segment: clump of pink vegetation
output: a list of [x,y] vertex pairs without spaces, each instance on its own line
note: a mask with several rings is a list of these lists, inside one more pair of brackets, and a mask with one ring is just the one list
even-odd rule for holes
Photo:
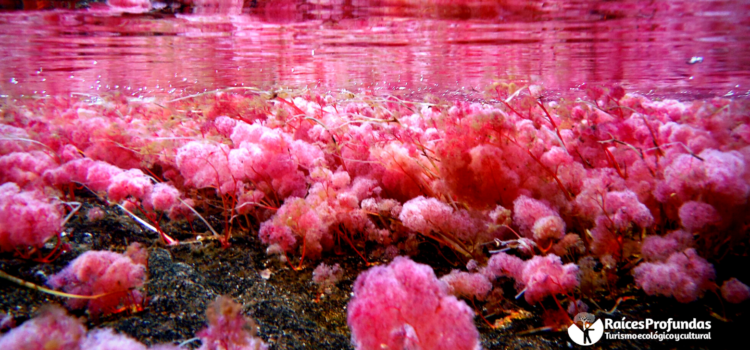
[[64,213],[60,203],[49,198],[38,189],[22,190],[13,182],[0,185],[0,252],[24,251],[28,248],[39,248],[49,239],[61,233]]
[[474,312],[465,303],[448,294],[446,284],[438,280],[429,266],[416,263],[405,257],[397,257],[391,264],[372,268],[359,276],[354,286],[354,295],[348,306],[348,323],[352,331],[352,338],[356,349],[374,349],[384,347],[395,349],[419,348],[424,349],[480,349],[479,334],[473,322]]
[[571,263],[563,265],[560,258],[552,253],[545,256],[536,256],[526,262],[519,258],[500,252],[492,257],[483,273],[490,278],[503,277],[509,277],[515,279],[517,288],[524,296],[526,301],[531,304],[538,303],[546,297],[561,294],[572,293],[579,284],[578,273],[578,266]]
[[[403,254],[416,255],[429,245],[455,267],[472,260],[481,275],[457,271],[443,277],[453,294],[482,301],[498,277],[510,277],[531,305],[550,297],[573,294],[579,282],[574,261],[583,257],[601,262],[611,280],[623,275],[621,268],[635,266],[636,284],[648,294],[670,296],[686,303],[713,289],[713,263],[728,255],[746,256],[748,197],[750,193],[750,142],[748,105],[744,102],[720,99],[686,102],[654,100],[616,88],[589,88],[583,101],[546,101],[541,86],[519,89],[496,86],[497,95],[482,103],[456,102],[420,103],[368,96],[346,101],[311,92],[291,98],[221,93],[170,101],[171,109],[140,102],[113,99],[107,108],[76,99],[7,107],[18,116],[0,124],[3,135],[35,142],[0,142],[0,205],[0,251],[20,251],[26,257],[60,232],[64,210],[56,198],[73,199],[76,189],[86,188],[102,199],[137,211],[158,230],[165,244],[177,243],[160,230],[163,220],[180,220],[194,215],[184,202],[224,221],[219,241],[226,248],[235,232],[257,231],[268,251],[298,270],[334,251],[356,253],[364,262]],[[396,331],[404,344],[414,341],[414,327],[401,324]],[[732,281],[728,296],[743,291]],[[134,111],[124,118],[117,107]],[[498,253],[488,258],[487,249]]]
[[[47,306],[42,308],[37,316],[17,327],[0,337],[0,348],[19,350],[123,350],[177,350],[182,348],[175,345],[163,344],[149,347],[126,335],[115,332],[109,328],[91,330],[87,332],[82,320],[69,316],[62,308],[55,306]],[[208,307],[206,314],[209,326],[196,334],[202,342],[201,350],[267,350],[267,346],[260,338],[256,337],[257,326],[251,318],[242,315],[242,306],[225,296],[221,296]]]
[[633,270],[637,285],[643,289],[648,295],[657,295],[673,297],[678,301],[684,303],[695,301],[715,285],[713,281],[715,274],[713,266],[704,259],[699,256],[693,248],[674,253],[664,262],[643,263]]
[[735,278],[731,278],[724,283],[721,288],[721,294],[724,299],[729,302],[735,304],[740,303],[750,298],[750,287]]
[[328,291],[340,280],[343,276],[344,272],[338,263],[331,266],[324,263],[322,263],[316,267],[313,272],[312,277],[313,282],[318,285],[321,290]]
[[203,344],[199,349],[202,350],[264,350],[268,348],[266,344],[257,336],[257,326],[254,320],[242,314],[242,306],[226,296],[220,296],[217,300],[210,304],[206,312],[208,327],[198,332],[196,336],[200,337]]
[[88,251],[74,260],[64,269],[48,279],[47,284],[56,289],[61,289],[67,293],[83,296],[100,296],[94,299],[83,299],[69,298],[67,304],[71,309],[87,308],[89,313],[96,316],[102,313],[110,313],[122,308],[135,307],[142,304],[144,296],[140,290],[146,279],[147,252],[136,243],[133,243],[124,254],[107,251]]
[[6,349],[29,350],[47,349],[66,350],[76,350],[80,349],[80,342],[86,337],[86,329],[78,319],[68,316],[62,308],[54,306],[42,308],[38,316],[14,329],[4,335],[0,339],[0,348]]
[[448,274],[440,278],[441,281],[447,284],[449,293],[454,296],[469,299],[484,300],[492,289],[493,287],[489,279],[480,273],[471,273],[458,270],[453,270]]

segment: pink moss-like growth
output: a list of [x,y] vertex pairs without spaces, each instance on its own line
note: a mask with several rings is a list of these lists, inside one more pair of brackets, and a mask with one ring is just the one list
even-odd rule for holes
[[750,287],[749,287],[735,278],[730,278],[729,280],[725,281],[721,288],[721,295],[727,302],[736,304],[744,301],[750,298]]
[[563,237],[565,233],[565,223],[560,217],[558,213],[554,210],[545,202],[524,196],[520,196],[514,201],[513,218],[514,223],[518,225],[520,233],[525,236],[536,240],[551,239],[559,239]]
[[[145,350],[149,348],[131,337],[116,333],[110,328],[92,330],[87,334],[82,321],[70,316],[60,307],[53,305],[43,307],[37,316],[0,337],[0,349],[25,350]],[[179,350],[178,346],[166,344],[151,347],[152,350]]]
[[528,303],[534,304],[549,296],[567,293],[572,293],[579,284],[578,273],[578,266],[571,263],[563,265],[561,258],[553,254],[549,254],[545,256],[534,256],[531,260],[524,261],[517,257],[501,252],[492,257],[483,271],[484,275],[491,279],[499,277],[512,277],[516,282],[516,289],[522,291]]
[[537,303],[548,296],[565,293],[572,293],[575,288],[579,285],[578,274],[578,266],[572,263],[563,265],[561,260],[557,255],[550,254],[546,256],[536,256],[530,260],[526,261],[523,268],[521,282],[525,287],[524,298],[531,304]]
[[641,252],[643,257],[648,261],[663,261],[668,259],[671,254],[682,251],[692,246],[693,242],[692,234],[682,230],[676,230],[663,237],[657,236],[648,236],[643,242],[641,246]]
[[343,276],[344,271],[343,271],[338,263],[332,266],[322,263],[317,266],[313,272],[313,282],[318,285],[321,289],[325,290],[335,285]]
[[201,340],[203,344],[198,350],[264,350],[268,348],[267,346],[260,338],[256,337],[257,331],[257,326],[254,320],[242,314],[242,306],[226,296],[220,296],[217,300],[210,304],[206,312],[206,316],[208,323],[208,327],[198,332],[197,335]]
[[28,184],[36,184],[46,170],[56,167],[57,165],[53,158],[41,151],[33,151],[31,152],[15,152],[0,157],[0,183],[13,182],[23,188]]
[[623,230],[635,226],[642,228],[650,226],[655,221],[649,209],[642,203],[639,200],[636,193],[630,190],[624,191],[615,191],[607,193],[605,207],[606,212],[611,220],[613,225],[616,230]]
[[88,251],[74,260],[64,269],[48,279],[47,284],[54,288],[63,290],[68,293],[89,296],[105,294],[97,299],[69,299],[67,303],[69,307],[76,309],[86,307],[92,315],[111,312],[120,307],[140,304],[143,300],[143,294],[137,289],[144,285],[146,274],[146,252],[135,243],[128,250],[125,254],[106,251]]
[[404,204],[399,214],[399,218],[405,227],[429,237],[432,232],[449,235],[465,242],[471,242],[477,240],[490,240],[491,238],[481,236],[482,232],[481,227],[484,226],[480,221],[476,212],[470,212],[465,209],[454,210],[451,206],[434,198],[427,198],[420,196],[408,201]]
[[5,136],[0,141],[0,155],[5,155],[14,152],[21,152],[26,151],[29,146],[32,146],[27,142],[18,142],[21,140],[26,140],[30,138],[27,131],[21,128],[4,124],[0,124],[0,135]]
[[665,202],[669,200],[672,195],[683,201],[687,201],[702,192],[706,192],[704,196],[712,201],[722,201],[732,204],[745,204],[750,186],[744,178],[745,172],[745,162],[741,154],[735,151],[729,152],[723,152],[713,149],[707,149],[698,154],[702,161],[691,155],[683,154],[675,157],[669,165],[664,169],[664,181],[660,183],[656,193],[658,199]]
[[7,183],[0,186],[0,252],[11,252],[18,248],[40,247],[49,239],[60,233],[64,214],[60,205],[55,201],[50,199],[40,191],[36,190],[23,191],[14,183]]
[[603,200],[602,207],[599,211],[600,214],[596,217],[595,226],[591,231],[594,241],[592,247],[593,252],[599,256],[610,255],[614,257],[621,257],[623,249],[623,242],[622,237],[626,235],[631,231],[638,228],[646,228],[653,224],[654,219],[649,209],[643,204],[639,200],[636,194],[630,190],[608,192]]
[[108,0],[107,3],[112,9],[112,10],[116,12],[139,13],[146,12],[151,9],[151,2],[148,0]]
[[[318,214],[305,200],[298,198],[289,198],[278,211],[274,220],[262,223],[259,235],[263,243],[279,245],[285,252],[292,252],[301,243],[305,252],[305,256],[318,259],[323,250],[323,246],[322,239],[328,239],[328,225],[321,218]],[[302,238],[300,243],[298,237]]]
[[696,250],[691,248],[681,252],[676,252],[671,255],[666,262],[642,263],[633,270],[636,284],[643,289],[646,294],[673,297],[679,302],[686,303],[694,301],[701,297],[705,291],[711,288],[715,274],[713,266],[697,254]]
[[[519,90],[507,101],[421,103],[364,97],[351,100],[310,94],[290,99],[281,96],[268,100],[228,93],[209,94],[171,101],[171,108],[159,108],[123,97],[102,97],[102,105],[72,98],[12,104],[0,133],[0,180],[17,182],[15,196],[35,188],[38,202],[57,203],[43,196],[70,197],[88,189],[146,215],[155,224],[165,212],[174,220],[192,214],[179,198],[225,221],[225,238],[247,223],[261,222],[260,239],[271,251],[301,262],[322,258],[326,252],[355,251],[364,259],[415,252],[427,245],[434,245],[450,259],[485,261],[484,247],[495,238],[506,240],[502,249],[519,251],[527,261],[505,254],[496,254],[482,271],[486,278],[511,277],[530,302],[569,291],[574,282],[560,258],[532,256],[545,253],[574,258],[594,254],[608,269],[637,258],[639,244],[647,263],[663,263],[692,246],[692,231],[706,254],[736,254],[743,238],[750,186],[747,103],[722,99],[690,102],[656,101],[617,89],[594,89],[590,103],[541,100],[538,86]],[[0,229],[1,250],[12,251],[29,244],[38,248],[46,239],[12,244],[2,241],[9,236],[5,224]],[[656,234],[681,222],[682,229],[659,238]],[[42,215],[33,214],[23,224],[33,228]],[[169,182],[153,185],[146,173]],[[405,338],[411,336],[409,328],[400,328]],[[5,221],[18,215],[3,213]],[[12,210],[33,210],[20,205]],[[511,235],[516,227],[522,238]],[[32,237],[27,229],[20,236]]]
[[721,218],[719,214],[715,208],[709,204],[695,201],[689,201],[682,205],[679,210],[679,215],[682,225],[687,231],[692,232],[699,230],[710,224],[719,222]]
[[106,191],[112,182],[112,179],[123,172],[123,170],[115,166],[105,162],[99,161],[92,163],[90,162],[84,183],[91,189],[94,191]]
[[448,294],[446,285],[438,280],[429,266],[416,263],[405,257],[397,257],[391,264],[372,268],[361,274],[357,279],[354,286],[354,294],[348,306],[348,323],[352,331],[352,340],[356,349],[416,349],[435,350],[439,349],[464,350],[480,349],[479,335],[473,321],[474,313],[465,303]]
[[81,343],[80,349],[93,350],[145,350],[149,349],[145,345],[130,337],[122,334],[116,333],[111,329],[97,329],[89,332],[86,337]]
[[100,220],[104,218],[105,217],[105,213],[101,208],[97,207],[93,207],[87,211],[86,216],[87,220],[91,222],[95,222]]
[[536,221],[531,230],[536,241],[557,240],[562,238],[565,234],[565,222],[558,216],[546,216]]
[[523,268],[525,262],[521,259],[515,256],[507,254],[503,252],[498,253],[493,255],[488,262],[486,268],[482,271],[488,278],[493,279],[500,277],[509,277],[517,280],[521,280]]
[[107,189],[107,194],[110,201],[117,203],[131,197],[137,200],[143,199],[146,195],[151,193],[153,185],[150,179],[144,175],[142,171],[137,169],[134,169],[125,171],[113,176],[110,184]]
[[448,275],[446,275],[440,278],[441,281],[447,284],[449,293],[457,297],[471,299],[484,300],[492,289],[492,284],[487,277],[480,273],[471,273],[453,269]]
[[196,188],[215,188],[221,193],[227,193],[235,190],[234,185],[234,181],[229,170],[229,147],[222,144],[208,143],[196,141],[192,141],[178,149],[175,161],[178,168],[187,181],[187,183]]
[[[89,170],[95,163],[100,163],[88,158],[81,158],[79,159],[75,159],[63,164],[58,167],[48,170],[43,173],[43,178],[47,184],[58,186],[74,183],[86,184]],[[109,185],[108,181],[101,185],[105,188]]]
[[272,192],[284,198],[291,196],[303,197],[306,185],[303,173],[299,169],[300,167],[308,169],[313,167],[314,163],[325,157],[319,148],[299,140],[293,140],[290,135],[278,129],[273,129],[257,124],[248,124],[240,121],[234,128],[231,139],[236,148],[232,149],[229,156],[229,163],[233,176],[239,180],[248,180],[258,184],[266,192]]
[[65,310],[56,306],[50,306],[42,309],[39,315],[7,333],[0,338],[0,349],[29,350],[51,349],[58,350],[80,350],[80,341],[85,338],[86,330],[81,321],[66,314]]
[[406,227],[420,233],[426,234],[433,231],[440,232],[448,229],[450,225],[450,219],[453,215],[453,208],[446,204],[434,198],[427,198],[419,196],[403,204],[403,207],[398,217]]
[[150,192],[145,197],[143,200],[143,204],[146,210],[155,210],[163,212],[167,212],[175,206],[180,204],[179,200],[180,192],[170,184],[163,183],[159,183],[154,185]]

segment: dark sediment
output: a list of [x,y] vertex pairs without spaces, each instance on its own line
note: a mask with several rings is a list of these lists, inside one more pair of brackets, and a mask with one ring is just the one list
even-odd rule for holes
[[[244,306],[245,314],[252,316],[260,326],[259,336],[274,349],[352,349],[346,319],[346,306],[349,300],[354,280],[368,266],[355,254],[330,254],[324,257],[324,263],[339,263],[345,272],[343,279],[326,295],[312,281],[312,271],[319,262],[308,262],[302,270],[296,271],[274,258],[266,256],[264,247],[253,232],[237,232],[231,240],[231,247],[223,249],[216,239],[196,240],[196,232],[208,232],[205,226],[194,221],[193,231],[186,223],[164,225],[165,231],[186,243],[168,247],[158,244],[155,234],[144,229],[117,209],[102,207],[108,215],[99,222],[86,221],[86,209],[101,205],[91,198],[67,227],[64,240],[70,244],[70,249],[53,262],[45,264],[15,258],[12,254],[0,254],[0,269],[10,274],[39,285],[44,285],[47,277],[59,271],[70,261],[87,250],[108,250],[123,251],[129,242],[137,241],[149,247],[149,278],[146,287],[149,302],[140,311],[126,311],[91,319],[83,310],[71,311],[75,315],[88,319],[88,328],[111,327],[148,344],[184,342],[205,326],[205,308],[220,295],[229,295]],[[712,341],[600,341],[594,348],[620,349],[641,348],[718,348],[720,338],[735,339],[748,322],[748,306],[723,304],[710,292],[699,301],[682,305],[671,299],[645,296],[640,290],[633,289],[632,277],[622,276],[620,281],[608,291],[601,291],[586,299],[595,311],[591,299],[602,309],[594,312],[599,318],[641,320],[646,318],[713,321]],[[512,283],[504,283],[504,296],[477,306],[487,315],[489,309],[501,310],[499,317],[489,318],[490,323],[513,311],[526,310],[526,315],[509,323],[505,328],[491,329],[479,316],[475,319],[485,349],[511,349],[534,348],[544,349],[575,348],[565,331],[534,331],[544,326],[543,311],[557,308],[554,301],[532,306],[514,298]],[[17,325],[30,318],[41,306],[52,303],[65,304],[64,299],[19,286],[8,281],[0,280],[0,311],[13,315]],[[452,267],[427,245],[414,261],[432,265],[438,276],[448,273]],[[609,314],[619,297],[630,297]],[[271,273],[270,278],[262,278],[264,269]],[[721,321],[724,317],[732,322]]]

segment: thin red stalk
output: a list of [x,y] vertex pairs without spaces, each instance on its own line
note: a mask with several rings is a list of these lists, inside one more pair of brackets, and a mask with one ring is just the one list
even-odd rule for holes
[[303,111],[298,107],[292,103],[282,98],[277,96],[276,99],[281,102],[287,105],[292,108],[298,113],[304,115],[305,115],[305,112]]
[[623,174],[618,162],[616,160],[614,156],[608,148],[603,146],[605,151],[606,157],[611,166],[615,169],[619,176],[624,179],[627,179],[627,175]]
[[536,162],[555,180],[559,187],[563,192],[568,200],[570,201],[574,200],[572,196],[565,187],[561,180],[557,176],[554,172],[543,164],[540,159],[531,153],[531,150],[520,146],[517,142],[509,137],[510,136],[505,135],[507,139],[520,148],[526,151],[529,156]]
[[348,237],[339,229],[339,236],[347,242],[352,248],[362,259],[365,263],[367,267],[371,265],[368,261],[357,249],[353,243],[353,241]]
[[558,127],[550,114],[541,102],[537,100],[538,105],[540,106],[548,118],[550,122],[554,128],[557,135],[563,147],[567,150],[567,148],[565,145],[562,137]]

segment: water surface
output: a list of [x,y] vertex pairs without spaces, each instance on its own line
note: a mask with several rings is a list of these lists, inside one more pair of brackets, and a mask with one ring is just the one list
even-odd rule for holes
[[4,94],[41,94],[94,93],[117,89],[133,95],[197,92],[231,86],[288,87],[318,86],[327,89],[418,91],[484,91],[493,83],[514,81],[544,84],[547,89],[564,91],[586,84],[621,84],[629,90],[668,95],[696,96],[715,95],[747,95],[750,84],[750,1],[459,1],[325,1],[202,1],[186,6],[153,3],[162,9],[140,14],[115,13],[102,4],[79,10],[8,11],[0,14],[0,91]]

